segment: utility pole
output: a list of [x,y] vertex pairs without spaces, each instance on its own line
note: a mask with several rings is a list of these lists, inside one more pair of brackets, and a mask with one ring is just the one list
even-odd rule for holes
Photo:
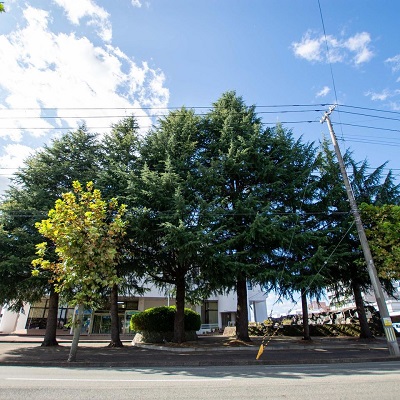
[[343,178],[350,204],[352,213],[354,217],[356,226],[367,266],[368,271],[376,299],[381,318],[382,323],[387,341],[388,348],[391,355],[400,356],[399,347],[392,323],[384,297],[383,289],[379,280],[367,239],[355,198],[345,169],[345,165],[340,151],[332,125],[329,117],[336,106],[332,106],[324,115],[320,122],[322,123],[327,122],[331,138],[338,161]]

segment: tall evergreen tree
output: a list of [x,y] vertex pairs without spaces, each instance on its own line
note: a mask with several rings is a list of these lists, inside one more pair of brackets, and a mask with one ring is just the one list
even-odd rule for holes
[[[83,182],[87,182],[96,178],[98,171],[99,146],[96,140],[96,135],[88,132],[84,126],[75,131],[69,132],[58,139],[54,140],[42,150],[27,159],[24,166],[16,174],[2,204],[2,226],[7,235],[2,237],[9,243],[25,243],[24,250],[14,253],[13,257],[4,258],[0,264],[0,281],[5,282],[9,289],[8,293],[14,293],[14,296],[2,297],[0,301],[18,305],[25,301],[32,302],[40,296],[49,295],[51,305],[47,321],[45,338],[42,345],[56,345],[57,312],[58,306],[58,295],[54,291],[46,273],[35,279],[31,278],[29,262],[35,258],[35,245],[43,240],[33,225],[46,216],[56,199],[71,188],[73,180],[79,179]],[[29,295],[34,293],[38,296],[34,299]]]
[[200,281],[201,268],[205,261],[202,256],[205,246],[206,230],[202,225],[200,208],[202,203],[197,190],[199,177],[197,164],[198,140],[201,121],[192,110],[181,109],[170,113],[159,121],[159,126],[148,134],[141,149],[141,157],[142,167],[139,178],[132,187],[131,198],[127,204],[137,204],[132,213],[130,230],[133,244],[133,256],[137,265],[142,267],[154,283],[160,287],[170,285],[175,288],[176,311],[174,329],[174,341],[179,343],[185,341],[184,326],[184,305],[189,291],[196,288]]
[[321,196],[322,194],[319,188],[319,176],[317,167],[321,159],[312,143],[304,144],[299,140],[291,145],[292,151],[297,164],[297,170],[292,176],[292,180],[286,185],[284,199],[278,206],[275,211],[281,215],[282,228],[286,233],[280,248],[274,251],[274,257],[272,262],[276,267],[277,271],[276,278],[269,283],[281,297],[289,298],[295,303],[294,296],[300,293],[303,316],[303,323],[304,339],[310,340],[308,321],[308,298],[315,298],[320,301],[326,283],[321,271],[324,260],[324,253],[323,248],[326,244],[326,235],[319,217],[320,213],[324,211],[324,200]]
[[[321,183],[326,195],[326,207],[327,213],[324,218],[327,228],[327,232],[331,245],[327,247],[327,254],[333,253],[325,269],[325,275],[329,280],[330,286],[339,296],[352,293],[355,301],[359,318],[361,331],[360,336],[364,338],[374,337],[368,325],[362,294],[371,290],[371,283],[354,223],[354,218],[350,211],[346,192],[337,162],[325,140],[322,148],[324,156],[324,163],[321,167]],[[347,168],[351,171],[350,181],[357,204],[364,202],[368,204],[398,204],[400,191],[400,186],[395,184],[392,173],[383,174],[386,163],[369,173],[369,166],[367,160],[360,163],[354,161],[351,152],[347,151],[343,157]],[[384,286],[390,291],[390,281],[383,281]]]
[[304,176],[304,158],[299,158],[304,150],[310,151],[298,141],[294,141],[291,133],[279,126],[273,129],[264,129],[254,107],[247,107],[242,98],[237,96],[235,92],[226,92],[215,104],[206,117],[201,160],[204,170],[205,195],[212,207],[209,211],[210,224],[214,237],[213,244],[215,252],[213,269],[215,276],[226,290],[235,289],[237,296],[236,337],[249,342],[248,327],[247,282],[264,283],[276,279],[276,267],[273,261],[276,250],[280,248],[287,235],[283,227],[281,211],[286,208],[295,191],[294,187],[299,184],[297,191],[305,185],[298,174]]
[[[139,126],[134,116],[130,116],[123,119],[117,123],[112,125],[110,133],[106,134],[101,143],[102,150],[101,165],[97,185],[101,189],[103,197],[107,199],[115,198],[121,203],[128,205],[130,199],[129,195],[131,182],[134,181],[140,169],[138,161],[140,140],[139,137]],[[122,347],[123,344],[120,338],[120,323],[118,313],[118,296],[120,292],[127,294],[140,293],[142,292],[137,280],[137,272],[131,254],[130,248],[131,236],[128,232],[120,242],[120,256],[116,265],[118,276],[122,278],[119,285],[115,284],[111,289],[110,298],[111,332],[111,336],[110,347]]]

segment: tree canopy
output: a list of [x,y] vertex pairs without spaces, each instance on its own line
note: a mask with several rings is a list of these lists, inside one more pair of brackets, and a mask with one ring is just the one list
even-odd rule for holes
[[201,216],[202,199],[198,192],[200,176],[196,159],[198,150],[200,119],[190,110],[183,109],[172,112],[160,121],[159,127],[148,134],[141,148],[141,169],[133,181],[130,204],[134,205],[130,219],[130,232],[133,244],[133,256],[137,265],[160,287],[175,286],[176,307],[175,322],[175,341],[180,342],[184,340],[184,306],[190,292],[193,296],[196,291],[204,289],[201,279],[201,269],[206,262],[204,250],[207,245],[207,229],[203,224]]
[[[185,108],[169,112],[156,123],[146,135],[141,135],[135,117],[127,117],[110,127],[110,132],[102,136],[90,132],[83,126],[62,136],[28,159],[15,176],[2,204],[0,242],[4,257],[0,262],[0,300],[17,306],[42,294],[52,293],[49,281],[65,293],[70,293],[76,304],[90,304],[89,292],[104,287],[113,293],[114,315],[119,314],[116,305],[118,294],[140,290],[138,278],[150,282],[162,289],[173,286],[176,300],[175,341],[184,341],[184,303],[205,299],[212,293],[235,290],[238,296],[236,324],[238,338],[248,341],[247,283],[261,284],[265,291],[274,290],[283,297],[290,298],[299,291],[304,295],[303,308],[307,309],[307,296],[318,298],[326,287],[336,287],[338,294],[348,289],[362,303],[361,290],[367,290],[370,285],[337,162],[327,142],[323,142],[319,152],[315,145],[294,137],[293,132],[278,125],[272,128],[263,126],[254,106],[249,106],[234,92],[225,92],[204,115]],[[366,161],[358,163],[348,150],[343,158],[352,172],[352,183],[357,201],[379,206],[382,214],[386,204],[398,204],[400,191],[391,172],[384,174],[384,165],[371,172]],[[88,204],[117,205],[115,199],[126,205],[124,235],[109,248],[101,240],[100,220],[83,208],[83,188],[87,182],[95,182],[87,187]],[[397,264],[396,217],[390,210],[390,227],[373,216],[368,221],[371,237],[387,242],[387,246],[376,247],[382,276],[388,281],[398,276],[395,268],[390,269],[383,256],[390,252]],[[35,226],[55,205],[47,221],[38,224],[50,242],[40,245],[41,256],[36,263],[46,268],[35,277],[30,274],[30,264],[35,255],[35,246],[42,240]],[[101,277],[94,275],[100,271],[91,267],[81,253],[112,262]],[[116,207],[102,223],[110,224],[119,213]],[[73,216],[72,220],[62,228],[64,236],[53,227]],[[79,272],[79,282],[73,280],[68,266]],[[51,257],[51,241],[57,237],[58,243]],[[74,183],[75,193],[71,193],[72,182],[77,180],[83,184]],[[60,262],[60,256],[69,258],[67,263]],[[78,231],[67,231],[74,226]]]
[[371,204],[362,203],[360,207],[362,220],[366,226],[366,233],[374,260],[380,277],[387,280],[400,280],[400,205],[388,204],[380,206],[375,206]]
[[[92,182],[87,183],[85,192],[78,181],[73,181],[73,192],[64,193],[61,199],[56,200],[54,209],[49,210],[48,219],[36,223],[36,227],[41,234],[50,240],[54,247],[57,258],[54,262],[46,258],[46,251],[49,246],[47,242],[43,242],[37,245],[38,258],[32,261],[34,268],[32,275],[39,275],[41,269],[51,272],[55,286],[55,290],[64,295],[70,304],[80,306],[79,311],[83,312],[83,307],[96,308],[102,297],[103,288],[111,288],[120,281],[116,270],[119,242],[125,231],[126,223],[121,219],[126,209],[124,205],[118,206],[116,200],[106,201],[102,199],[100,191],[94,187]],[[71,351],[70,359],[74,360],[75,356]],[[82,315],[78,315],[78,321],[81,320]],[[76,330],[80,332],[80,324]]]
[[[108,202],[102,200],[100,191],[94,188],[92,182],[87,183],[85,192],[78,181],[73,181],[73,192],[64,193],[61,199],[56,200],[54,209],[49,210],[48,219],[35,223],[39,233],[51,240],[55,247],[55,252],[58,258],[56,262],[46,259],[46,252],[49,246],[47,242],[42,242],[36,246],[39,257],[32,262],[32,266],[51,271],[55,285],[56,291],[64,293],[72,305],[83,304],[90,307],[95,307],[103,287],[110,287],[119,280],[116,274],[115,266],[118,258],[118,242],[123,235],[126,223],[122,221],[122,216],[125,211],[125,205],[119,206],[117,202],[112,200]],[[39,270],[34,268],[32,275],[39,275]]]
[[[19,308],[23,302],[35,302],[43,296],[50,295],[50,303],[57,303],[57,295],[52,288],[48,274],[43,273],[38,277],[31,277],[31,262],[35,257],[35,246],[43,240],[35,227],[35,223],[43,219],[54,205],[55,201],[64,193],[71,189],[73,181],[79,179],[84,182],[94,181],[97,175],[99,164],[100,145],[97,140],[97,134],[89,133],[84,125],[75,131],[69,132],[51,142],[42,149],[25,160],[24,166],[14,175],[1,205],[1,223],[6,234],[1,242],[3,258],[0,264],[0,279],[6,287],[4,291],[0,290],[0,302]],[[49,316],[46,328],[46,333],[43,345],[57,345],[56,337],[57,319],[57,305],[48,311],[55,314]],[[14,246],[21,245],[21,250],[10,254],[6,247]],[[12,268],[7,267],[12,263]]]

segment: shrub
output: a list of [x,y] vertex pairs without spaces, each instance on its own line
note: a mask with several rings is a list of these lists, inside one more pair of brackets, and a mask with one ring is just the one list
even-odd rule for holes
[[[326,324],[322,325],[310,325],[310,336],[343,336],[358,337],[360,334],[360,326],[357,324]],[[256,336],[270,335],[283,336],[303,336],[303,329],[302,325],[282,325],[277,329],[271,325],[260,324],[256,326],[249,327],[249,335]],[[380,324],[369,324],[370,328],[374,336],[383,336],[383,330]]]
[[[174,330],[174,319],[176,311],[176,306],[163,306],[161,307],[150,308],[142,312],[133,315],[130,321],[130,329],[133,331],[137,331],[141,332],[145,331],[150,332],[170,332]],[[200,315],[191,309],[185,308],[184,325],[185,323],[185,331],[196,331],[200,329],[201,323]]]

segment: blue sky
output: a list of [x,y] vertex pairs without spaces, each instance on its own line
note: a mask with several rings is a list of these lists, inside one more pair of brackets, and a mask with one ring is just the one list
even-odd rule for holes
[[9,0],[4,2],[7,12],[0,15],[0,193],[4,192],[9,175],[19,167],[27,156],[69,128],[75,129],[82,121],[99,133],[107,131],[110,124],[133,112],[137,115],[145,134],[155,116],[168,107],[210,107],[224,91],[235,90],[250,104],[257,105],[265,123],[288,122],[285,126],[292,129],[295,136],[317,142],[328,133],[327,126],[319,123],[327,104],[338,103],[342,105],[331,116],[342,148],[351,147],[357,160],[368,159],[372,168],[388,160],[389,166],[399,175],[400,65],[400,37],[398,25],[400,2],[368,0],[266,0],[31,0],[23,1]]

